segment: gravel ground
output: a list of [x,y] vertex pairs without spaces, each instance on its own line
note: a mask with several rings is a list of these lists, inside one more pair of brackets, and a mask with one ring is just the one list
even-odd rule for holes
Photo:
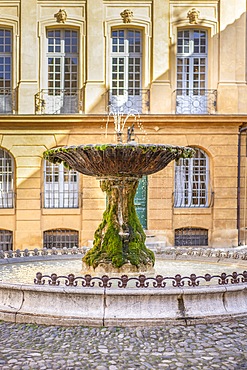
[[193,370],[200,369],[211,370],[215,369],[226,370],[236,370],[247,369],[247,318],[239,318],[219,323],[199,324],[191,326],[178,326],[135,328],[103,327],[102,328],[45,326],[29,324],[17,324],[0,322],[0,370],[12,370],[52,370],[56,369],[63,370],[111,370],[160,369]]

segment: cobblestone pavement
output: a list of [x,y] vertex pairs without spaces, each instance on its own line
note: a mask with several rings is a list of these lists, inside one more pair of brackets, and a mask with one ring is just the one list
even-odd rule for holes
[[7,370],[43,370],[47,369],[52,370],[56,369],[63,370],[121,370],[150,369],[157,370],[161,369],[192,370],[200,369],[211,370],[215,369],[226,370],[236,370],[247,369],[247,317],[219,323],[201,324],[190,326],[171,326],[151,328],[120,328],[116,327],[102,328],[43,326],[28,324],[17,324],[0,322],[0,370]]

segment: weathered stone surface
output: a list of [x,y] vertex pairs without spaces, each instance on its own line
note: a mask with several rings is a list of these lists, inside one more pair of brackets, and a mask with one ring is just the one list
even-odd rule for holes
[[163,169],[173,160],[183,157],[191,157],[194,153],[193,149],[185,147],[166,145],[128,143],[124,144],[85,145],[66,147],[61,147],[49,150],[44,153],[44,158],[53,163],[58,163],[63,162],[72,168],[83,174],[96,177],[115,177],[127,176],[140,177],[144,175],[149,175],[157,172]]
[[[13,321],[24,323],[31,323],[72,326],[78,325],[91,326],[152,326],[176,324],[180,322],[189,324],[213,322],[223,318],[242,315],[247,315],[247,291],[244,284],[237,286],[226,286],[194,288],[138,288],[117,289],[113,288],[91,288],[52,286],[34,286],[0,283],[0,320]],[[223,339],[224,333],[220,331],[218,340]],[[176,336],[176,327],[172,333]]]

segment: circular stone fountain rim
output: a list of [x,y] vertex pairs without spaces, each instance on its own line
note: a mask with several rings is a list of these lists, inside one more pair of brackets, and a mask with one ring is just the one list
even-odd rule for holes
[[[33,323],[37,324],[71,326],[79,325],[90,326],[158,326],[169,323],[173,325],[204,323],[212,322],[235,317],[242,317],[247,315],[247,293],[246,284],[207,287],[203,286],[194,288],[189,287],[169,288],[164,289],[150,288],[144,290],[139,288],[132,291],[112,288],[85,288],[41,285],[35,286],[0,282],[0,320],[21,323]],[[137,300],[139,304],[135,306]]]
[[48,159],[50,154],[53,154],[61,152],[73,151],[79,149],[86,151],[92,149],[103,151],[109,149],[120,149],[127,148],[138,149],[142,149],[145,151],[150,149],[151,151],[164,150],[170,149],[173,150],[181,150],[186,152],[185,155],[191,156],[195,152],[192,147],[184,146],[177,146],[169,144],[146,144],[134,142],[130,142],[126,143],[119,143],[115,144],[111,143],[103,144],[85,144],[66,146],[66,145],[53,148],[46,150],[43,154],[44,159]]

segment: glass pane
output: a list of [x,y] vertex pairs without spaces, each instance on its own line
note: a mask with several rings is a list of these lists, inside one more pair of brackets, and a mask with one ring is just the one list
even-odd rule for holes
[[[114,30],[112,33],[112,45],[117,47],[111,51],[115,53],[114,57],[112,54],[112,75],[111,77],[112,83],[112,87],[116,87],[116,85],[121,88],[121,93],[119,90],[119,94],[123,94],[122,88],[128,89],[130,87],[135,87],[135,83],[137,82],[139,88],[141,77],[141,59],[140,55],[141,49],[141,32],[137,30],[131,29],[126,30]],[[117,53],[121,54],[116,59]],[[117,84],[113,83],[113,81],[117,81]],[[124,52],[124,58],[123,55]]]

